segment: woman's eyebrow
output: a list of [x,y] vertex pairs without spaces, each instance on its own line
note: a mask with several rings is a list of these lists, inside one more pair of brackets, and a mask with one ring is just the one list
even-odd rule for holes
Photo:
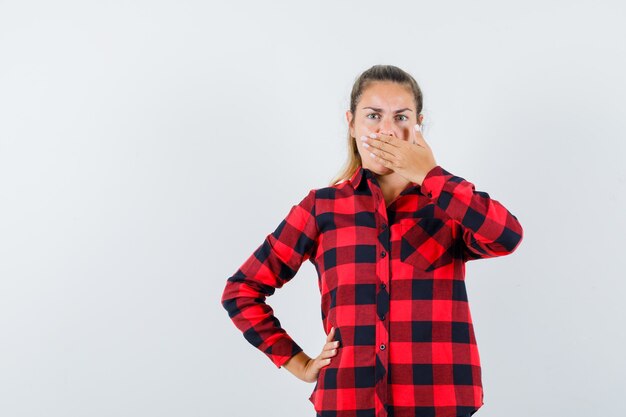
[[[371,109],[377,112],[383,112],[383,110],[379,108],[370,107],[368,106],[369,107],[364,107],[361,109]],[[404,108],[402,109],[396,110],[395,113],[399,113],[405,111],[413,111],[409,108]]]

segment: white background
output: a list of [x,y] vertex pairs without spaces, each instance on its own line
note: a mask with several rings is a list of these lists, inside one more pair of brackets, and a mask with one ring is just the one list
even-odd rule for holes
[[[413,74],[424,92],[425,136],[439,164],[504,204],[524,225],[524,241],[512,256],[467,263],[466,282],[482,361],[485,404],[476,416],[564,416],[617,415],[623,411],[624,357],[625,163],[625,5],[616,1],[433,2],[331,1],[309,2],[175,1],[0,1],[0,416],[315,416],[309,397],[313,387],[274,365],[242,337],[219,302],[226,280],[310,189],[327,186],[346,158],[346,111],[354,78],[374,64],[393,64]],[[324,342],[315,269],[307,261],[294,279],[268,300],[287,332],[312,356],[318,355]]]

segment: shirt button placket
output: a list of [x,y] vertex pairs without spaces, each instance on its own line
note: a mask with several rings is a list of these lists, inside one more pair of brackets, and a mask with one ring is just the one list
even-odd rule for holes
[[377,412],[376,417],[387,417],[386,407],[388,406],[388,345],[389,341],[388,326],[389,294],[388,290],[390,261],[388,255],[390,243],[389,227],[387,221],[387,213],[383,204],[378,198],[377,210],[378,212],[376,217],[381,220],[379,229],[378,242],[379,249],[377,260],[377,270],[380,282],[377,291],[377,296],[376,305],[378,318],[376,328],[377,356],[375,378],[375,389],[376,393],[375,408]]

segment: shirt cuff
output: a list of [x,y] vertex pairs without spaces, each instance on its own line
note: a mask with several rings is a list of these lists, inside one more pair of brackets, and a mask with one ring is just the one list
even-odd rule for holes
[[264,353],[270,358],[277,368],[281,368],[288,360],[303,350],[294,340],[287,336],[280,339],[265,351]]
[[436,165],[427,173],[422,182],[420,189],[423,195],[427,196],[432,199],[437,200],[442,191],[446,181],[446,175],[450,174],[439,165]]

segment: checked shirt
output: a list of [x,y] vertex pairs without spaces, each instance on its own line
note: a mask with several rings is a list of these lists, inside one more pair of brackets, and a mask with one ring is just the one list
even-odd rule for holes
[[519,245],[524,234],[520,223],[503,205],[482,191],[476,191],[473,184],[437,165],[426,174],[421,186],[410,182],[391,203],[387,205],[375,175],[367,168],[359,167],[348,180],[328,187],[311,189],[226,282],[221,301],[229,316],[248,342],[260,350],[279,368],[302,349],[281,326],[265,299],[293,278],[304,261],[309,260],[317,270],[322,322],[326,334],[335,326],[335,339],[340,341],[337,355],[321,370],[309,399],[320,417],[453,417],[473,414],[484,404],[480,360],[465,285],[465,265],[467,261],[511,254]]

